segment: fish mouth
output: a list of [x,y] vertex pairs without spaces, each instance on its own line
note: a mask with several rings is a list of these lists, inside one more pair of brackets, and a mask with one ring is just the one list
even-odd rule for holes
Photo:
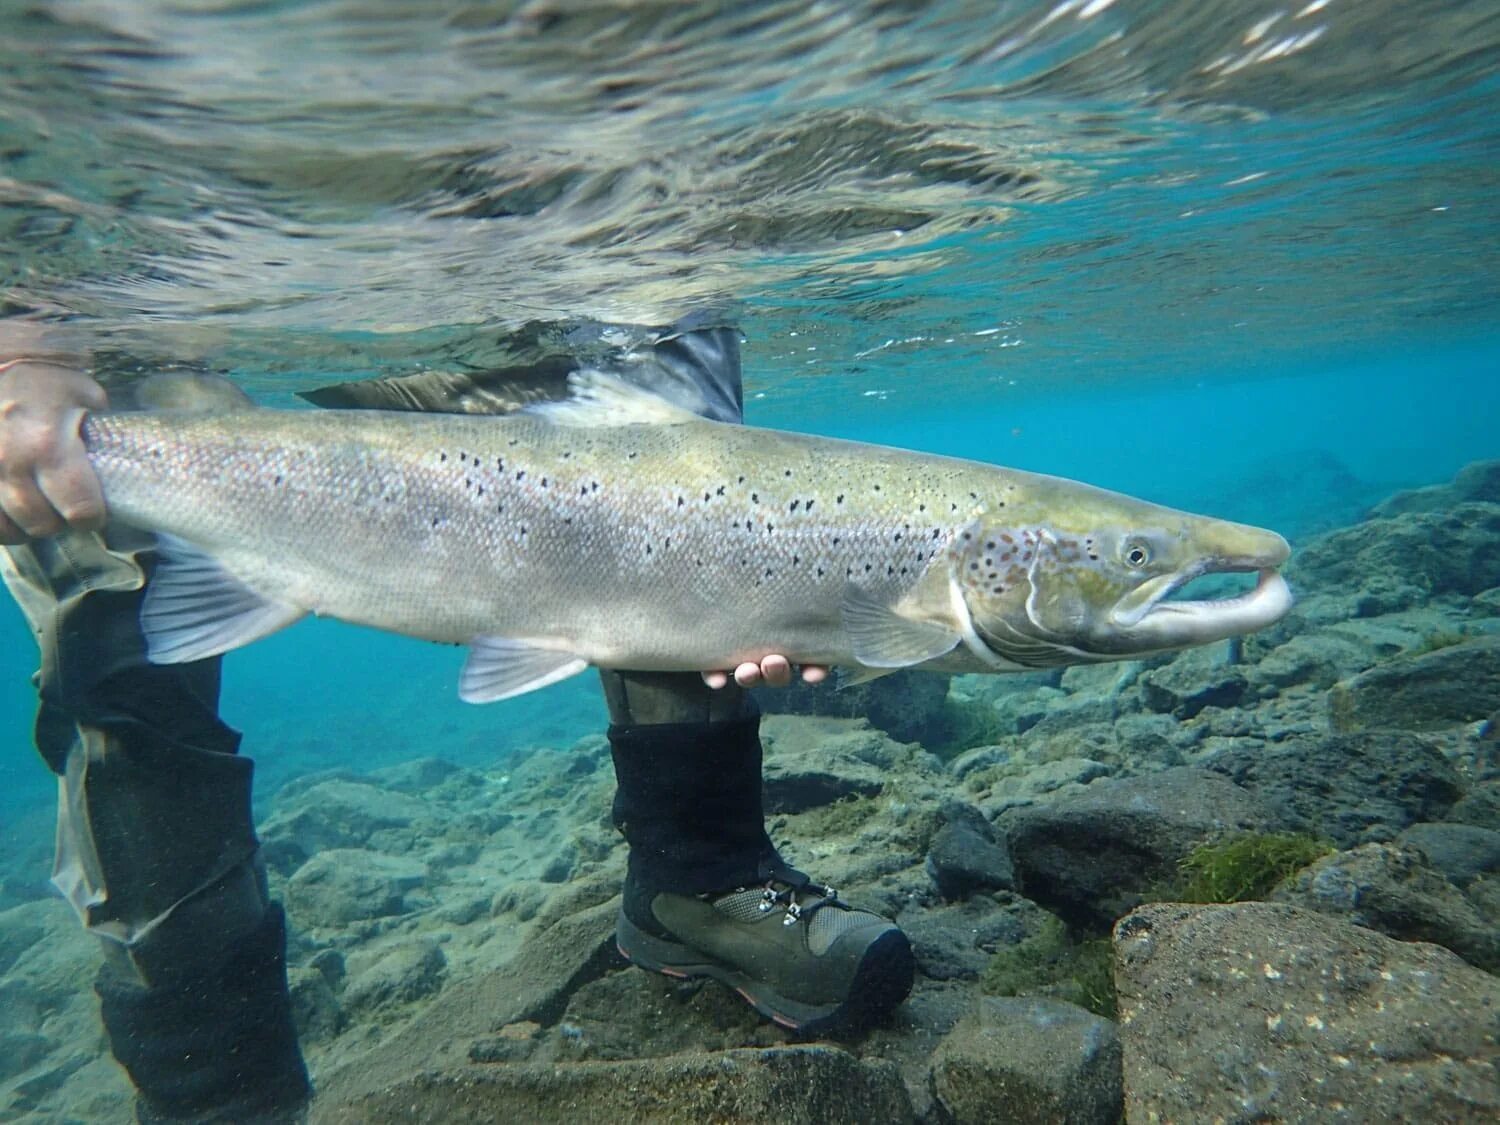
[[[1121,600],[1111,615],[1111,623],[1126,635],[1153,647],[1170,648],[1201,644],[1262,629],[1282,619],[1293,605],[1293,594],[1276,566],[1223,565],[1204,565],[1150,580]],[[1257,573],[1256,586],[1245,593],[1220,599],[1167,601],[1170,595],[1197,578],[1210,573],[1250,573]]]

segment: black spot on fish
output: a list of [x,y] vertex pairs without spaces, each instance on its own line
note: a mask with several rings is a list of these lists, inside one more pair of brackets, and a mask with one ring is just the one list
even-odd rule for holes
[[950,502],[950,510],[956,513],[957,509],[957,504]]
[[800,557],[794,554],[792,562],[794,566],[800,565]]
[[866,573],[870,572],[873,568],[873,564],[867,562],[864,567]]
[[737,483],[741,484],[745,483],[746,478],[742,475],[737,478]]
[[893,542],[900,542],[902,538],[902,534],[903,533],[899,532],[894,533]]
[[766,525],[766,529],[768,533],[774,532],[774,524],[768,521]]
[[448,454],[445,452],[440,452],[440,461],[445,462],[448,460]]
[[652,554],[653,547],[648,542],[645,546],[645,550],[647,555]]
[[992,540],[986,542],[985,546],[986,550],[994,551],[996,547],[996,543]]
[[919,504],[919,511],[925,511],[926,507],[925,503],[921,503],[923,504]]
[[971,499],[977,500],[977,494],[970,490],[969,495]]
[[569,459],[572,455],[571,451],[564,451],[560,454],[562,459]]
[[283,477],[281,474],[277,474],[274,479],[274,484],[279,487],[283,482]]
[[772,577],[773,573],[772,568],[767,568],[764,573],[764,577],[768,578]]
[[891,576],[895,573],[895,569],[893,565],[888,565],[887,570],[887,577]]
[[509,447],[513,447],[520,443],[518,438],[512,438],[508,443]]
[[759,502],[758,492],[752,492],[751,497],[752,503],[758,504]]
[[540,480],[540,485],[544,488],[548,487],[548,478],[544,476]]
[[934,528],[932,532],[932,539],[936,540],[940,538],[940,529]]
[[976,560],[970,563],[970,570],[975,571],[979,570],[979,564]]
[[784,469],[784,476],[788,478],[792,476],[792,469]]
[[638,452],[632,451],[627,455],[629,459],[634,459],[638,456]]
[[466,462],[467,458],[466,452],[461,451],[459,454],[459,458],[461,462]]
[[845,498],[843,493],[836,496],[836,504],[842,505]]
[[464,481],[465,488],[467,489],[472,487],[472,483],[471,478],[465,476]]
[[504,463],[503,458],[496,457],[496,472],[504,472]]
[[524,470],[519,470],[516,474],[516,478],[515,478],[518,482],[524,480],[526,474]]
[[680,494],[677,498],[677,507],[682,508],[685,503],[685,499]]
[[726,486],[720,484],[715,491],[716,495],[721,497],[725,495]]
[[814,502],[811,498],[806,502],[805,509],[808,513],[812,510]]
[[905,575],[908,573],[908,569],[905,565],[900,568],[900,574]]
[[582,485],[580,488],[580,495],[585,497],[588,493],[589,489],[587,485]]
[[706,491],[703,495],[703,500],[705,503],[710,501],[712,495]]
[[881,491],[881,487],[878,483],[873,486],[873,491],[877,492]]
[[433,528],[438,528],[440,521],[440,517],[432,517],[429,525]]
[[482,484],[477,487],[477,495],[483,497],[485,490]]
[[800,505],[800,500],[792,500],[789,505],[789,512],[795,512]]
[[503,503],[498,503],[496,509],[497,513],[503,514],[505,509]]
[[841,537],[835,536],[832,540],[832,544],[835,546],[839,545],[841,541]]

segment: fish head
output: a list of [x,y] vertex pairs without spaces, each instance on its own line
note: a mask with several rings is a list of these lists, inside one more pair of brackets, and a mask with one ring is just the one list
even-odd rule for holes
[[[1100,490],[1086,489],[1081,493],[1070,490],[1044,505],[1046,519],[1018,520],[1013,508],[1002,518],[981,517],[960,539],[954,575],[975,632],[969,641],[1012,663],[1032,668],[1124,659],[1203,644],[1261,629],[1280,619],[1291,608],[1292,596],[1278,569],[1291,553],[1285,538],[1269,530],[1176,511]],[[1250,591],[1219,599],[1185,600],[1172,596],[1206,574],[1254,572],[1258,580]]]

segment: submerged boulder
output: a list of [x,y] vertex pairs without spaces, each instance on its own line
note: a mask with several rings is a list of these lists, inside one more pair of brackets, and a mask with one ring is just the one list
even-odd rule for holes
[[320,853],[299,868],[287,883],[286,896],[289,909],[300,924],[316,927],[341,927],[356,921],[402,914],[409,909],[406,896],[424,883],[427,877],[427,866],[418,860],[361,849],[340,848]]
[[1218,754],[1204,765],[1256,794],[1299,828],[1325,837],[1346,848],[1371,839],[1389,839],[1411,823],[1441,819],[1462,794],[1461,780],[1453,767],[1437,748],[1419,736],[1400,731],[1376,730],[1316,738],[1300,737],[1271,748],[1253,750],[1238,748]]
[[1432,651],[1405,654],[1368,669],[1346,682],[1334,686],[1329,696],[1329,718],[1336,730],[1346,731],[1377,727],[1425,730],[1482,720],[1500,708],[1500,636],[1486,636],[1449,645]]
[[455,1125],[501,1120],[560,1125],[674,1123],[777,1121],[781,1125],[862,1125],[871,1121],[897,1125],[914,1120],[911,1103],[896,1068],[888,1063],[860,1060],[833,1045],[808,1045],[681,1055],[666,1058],[550,1065],[476,1065],[416,1075],[341,1105],[320,1107],[315,1122],[367,1125],[436,1120]]
[[1276,898],[1325,913],[1340,915],[1358,924],[1406,941],[1426,941],[1442,945],[1482,968],[1500,970],[1500,917],[1487,915],[1483,898],[1477,903],[1429,864],[1421,850],[1389,844],[1370,844],[1323,858],[1303,870],[1276,892]]
[[1237,833],[1272,831],[1286,827],[1285,817],[1248,790],[1217,774],[1191,767],[1179,767],[1140,777],[1096,780],[1085,789],[1047,805],[1011,810],[999,818],[1024,894],[1075,923],[1091,929],[1106,929],[1118,916],[1138,903],[1144,893],[1177,872],[1177,863],[1197,845]]
[[1500,1117],[1500,1083],[1496,1079],[1496,1039],[1500,1034],[1500,982],[1437,946],[1399,942],[1338,919],[1280,904],[1246,903],[1229,906],[1149,905],[1121,920],[1115,929],[1116,977],[1120,1001],[1126,1119],[1132,1121],[1305,1121],[1320,1120],[1491,1122]]
[[977,1006],[942,1040],[931,1061],[930,1081],[933,1097],[952,1121],[974,1125],[1112,1125],[1120,1120],[1122,1102],[1120,1038],[1113,1023],[1057,999],[1035,997],[1015,998],[980,997]]

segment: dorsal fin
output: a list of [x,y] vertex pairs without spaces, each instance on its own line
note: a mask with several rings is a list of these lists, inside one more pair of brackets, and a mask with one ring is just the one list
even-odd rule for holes
[[556,424],[577,427],[602,427],[632,425],[675,425],[702,420],[699,415],[607,372],[595,370],[579,370],[567,378],[571,397],[560,402],[548,403],[528,408],[527,412],[541,416]]

